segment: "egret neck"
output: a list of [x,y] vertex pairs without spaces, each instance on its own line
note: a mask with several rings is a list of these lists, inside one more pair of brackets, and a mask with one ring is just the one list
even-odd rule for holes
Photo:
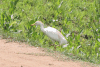
[[44,31],[44,25],[42,24],[40,24],[40,28],[43,33]]

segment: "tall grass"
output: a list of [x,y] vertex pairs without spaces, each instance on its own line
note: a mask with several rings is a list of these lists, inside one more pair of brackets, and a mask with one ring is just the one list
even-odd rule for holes
[[36,28],[35,26],[31,27],[30,25],[36,21],[39,20],[43,22],[45,24],[53,27],[59,30],[65,37],[69,32],[70,34],[71,35],[67,38],[66,38],[69,44],[68,47],[65,48],[57,47],[57,51],[59,51],[66,55],[72,56],[72,58],[75,58],[80,59],[94,63],[100,63],[100,1],[98,0],[1,0],[0,3],[0,27],[2,32],[0,33],[6,37],[11,37],[15,40],[24,41],[30,43],[31,45],[43,47],[51,49],[54,49],[54,47],[48,45],[52,44],[51,40],[41,32],[39,27]]

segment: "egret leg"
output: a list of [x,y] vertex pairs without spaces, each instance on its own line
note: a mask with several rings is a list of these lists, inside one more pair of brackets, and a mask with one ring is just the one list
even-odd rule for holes
[[50,43],[49,47],[50,46],[54,46],[54,41],[52,39],[53,44]]
[[52,39],[53,44],[50,45],[53,46],[55,45],[53,40]]
[[56,49],[56,45],[54,45],[55,51]]

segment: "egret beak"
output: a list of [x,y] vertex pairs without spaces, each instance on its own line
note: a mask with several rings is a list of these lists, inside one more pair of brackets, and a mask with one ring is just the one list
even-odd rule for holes
[[30,26],[36,25],[35,24],[35,23],[31,25]]

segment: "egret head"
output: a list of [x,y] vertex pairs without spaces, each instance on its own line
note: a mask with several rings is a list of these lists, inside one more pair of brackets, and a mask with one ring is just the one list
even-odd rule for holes
[[30,26],[36,25],[36,26],[40,25],[40,26],[44,24],[40,21],[36,21],[35,23]]

